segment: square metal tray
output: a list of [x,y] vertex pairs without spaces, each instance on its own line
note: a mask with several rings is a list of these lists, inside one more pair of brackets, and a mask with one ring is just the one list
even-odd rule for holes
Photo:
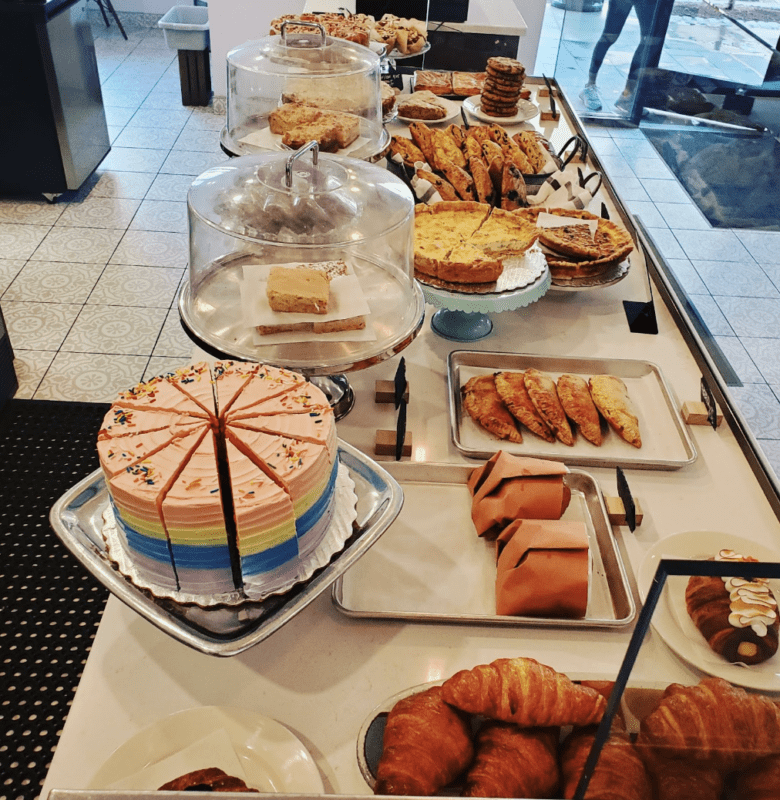
[[[470,458],[489,459],[498,449],[517,455],[564,461],[569,465],[676,470],[694,462],[697,456],[696,449],[679,412],[679,404],[657,365],[645,361],[620,359],[563,357],[493,352],[453,351],[448,358],[448,385],[451,434],[453,442],[460,452]],[[503,371],[522,371],[534,367],[556,379],[563,373],[577,374],[587,379],[594,374],[611,374],[624,380],[637,412],[643,446],[638,449],[620,439],[614,431],[607,430],[601,447],[594,446],[577,433],[574,446],[570,447],[559,442],[549,443],[523,428],[523,443],[515,443],[499,439],[473,421],[463,407],[460,389],[471,377]]]
[[55,503],[50,514],[50,523],[63,543],[92,575],[123,602],[167,634],[193,648],[210,655],[231,656],[240,653],[265,639],[287,622],[327,588],[372,546],[397,516],[403,503],[403,493],[397,481],[385,470],[354,447],[339,440],[339,456],[354,482],[357,499],[357,518],[353,525],[353,533],[342,550],[325,566],[284,594],[271,596],[259,603],[248,602],[240,605],[205,608],[153,597],[135,586],[115,569],[108,557],[102,533],[103,513],[109,505],[109,497],[102,471],[98,470],[74,486]]
[[474,468],[465,465],[397,463],[387,465],[403,487],[405,501],[402,513],[370,553],[333,584],[332,601],[341,612],[352,617],[401,619],[411,621],[479,624],[494,626],[538,626],[574,628],[615,628],[631,624],[636,612],[622,559],[608,519],[601,492],[593,476],[573,469],[565,478],[573,496],[563,519],[584,521],[587,528],[592,558],[591,591],[586,617],[580,620],[535,617],[503,616],[495,614],[495,545],[478,537],[471,521],[471,495],[465,483]]

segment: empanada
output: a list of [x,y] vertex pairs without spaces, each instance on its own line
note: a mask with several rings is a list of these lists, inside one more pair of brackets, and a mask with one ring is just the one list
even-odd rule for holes
[[524,382],[532,402],[539,413],[547,423],[559,441],[569,446],[573,446],[574,442],[573,434],[564,410],[558,397],[555,381],[548,375],[532,367],[525,372]]
[[562,374],[557,381],[557,393],[564,410],[567,415],[578,427],[581,434],[589,441],[598,447],[602,444],[602,435],[600,417],[589,391],[587,382],[581,376],[569,374]]
[[555,442],[555,437],[546,422],[538,413],[531,400],[525,387],[523,372],[500,372],[495,374],[495,385],[499,396],[514,417],[518,420],[533,433],[549,442]]
[[502,401],[497,391],[493,374],[470,378],[461,389],[464,408],[474,421],[490,432],[502,439],[522,444],[523,439],[514,418]]
[[622,439],[635,447],[640,448],[642,444],[638,420],[629,397],[627,388],[622,380],[614,376],[608,375],[596,375],[590,377],[589,386],[594,403],[609,424],[618,434]]

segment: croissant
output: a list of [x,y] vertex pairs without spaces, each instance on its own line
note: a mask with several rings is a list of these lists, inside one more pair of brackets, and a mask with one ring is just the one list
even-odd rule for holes
[[466,776],[463,796],[473,797],[522,798],[549,798],[555,796],[559,781],[557,757],[558,728],[522,729],[511,723],[495,722],[486,722],[477,733],[475,745],[475,759]]
[[507,722],[513,722],[521,727],[546,727],[593,724],[599,721],[606,706],[606,701],[596,690],[575,684],[566,676],[530,658],[497,659],[489,665],[483,665],[456,673],[442,685],[442,697],[446,702],[463,711]]
[[[723,792],[724,778],[718,769],[712,766],[667,758],[651,758],[646,758],[646,766],[651,778],[655,792],[655,800],[719,800]],[[740,794],[740,800],[747,800]]]
[[[724,579],[720,577],[692,576],[689,580],[685,595],[688,614],[713,650],[728,661],[755,664],[765,661],[777,652],[780,621],[777,611],[777,603],[766,580],[760,579],[749,581],[739,577]],[[740,556],[729,550],[721,550],[717,557],[718,561],[743,561],[757,562],[755,558]]]
[[735,795],[742,800],[778,800],[780,796],[780,757],[773,756],[752,765],[737,777]]
[[[611,734],[602,749],[585,794],[586,800],[653,800],[651,785],[644,764],[625,731],[622,721],[615,717]],[[561,747],[560,760],[563,783],[562,797],[573,798],[595,738],[596,727],[590,726],[572,732]]]
[[708,678],[689,688],[674,683],[667,687],[657,708],[642,720],[637,742],[641,747],[648,747],[654,757],[685,759],[726,772],[741,769],[763,757],[780,753],[780,708],[766,697],[748,693],[719,678]]
[[399,701],[389,713],[384,733],[382,754],[377,769],[375,795],[407,795],[430,796],[454,780],[470,765],[474,753],[469,722],[465,716],[442,701],[442,688],[437,686]]

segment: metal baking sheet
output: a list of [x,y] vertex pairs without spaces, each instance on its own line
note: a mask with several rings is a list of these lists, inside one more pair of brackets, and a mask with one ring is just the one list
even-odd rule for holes
[[[500,449],[513,454],[565,461],[568,465],[677,470],[695,461],[697,452],[679,411],[680,406],[657,365],[646,361],[622,359],[564,357],[493,352],[453,351],[448,358],[448,382],[451,435],[455,445],[466,457],[487,459]],[[623,380],[637,412],[642,440],[642,448],[636,448],[620,439],[618,435],[603,424],[604,440],[600,447],[594,446],[580,435],[575,435],[575,445],[570,447],[559,442],[549,443],[523,428],[523,443],[515,443],[499,439],[473,421],[463,407],[460,390],[470,378],[500,371],[523,371],[534,367],[556,379],[563,373],[577,374],[586,379],[595,374],[615,375]]]
[[[102,534],[103,514],[110,501],[102,471],[97,470],[62,496],[52,508],[49,521],[63,543],[92,575],[128,606],[169,635],[198,651],[217,656],[233,656],[264,640],[287,622],[327,588],[372,546],[397,516],[403,503],[403,493],[398,483],[388,472],[358,450],[339,440],[339,456],[354,482],[357,499],[357,517],[352,535],[341,552],[309,579],[281,595],[274,595],[259,603],[250,602],[234,607],[203,608],[153,597],[136,587],[115,569],[108,557]],[[216,628],[224,628],[225,634],[213,633]]]
[[466,485],[473,468],[466,465],[399,463],[386,464],[404,489],[404,510],[375,547],[333,584],[332,595],[335,606],[348,616],[430,622],[462,623],[507,626],[539,626],[577,628],[609,628],[625,626],[633,620],[636,612],[620,553],[609,523],[601,492],[594,478],[585,472],[571,470],[565,479],[573,495],[563,519],[583,521],[588,531],[592,563],[590,598],[586,617],[580,620],[496,615],[495,610],[495,544],[478,537],[471,521],[471,495]]

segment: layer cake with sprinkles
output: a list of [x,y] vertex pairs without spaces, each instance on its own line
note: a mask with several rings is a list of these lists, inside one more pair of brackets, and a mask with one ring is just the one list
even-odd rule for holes
[[98,452],[122,542],[136,572],[151,584],[190,595],[222,596],[250,586],[255,595],[263,585],[282,585],[294,574],[300,558],[313,551],[324,538],[333,513],[338,465],[338,452],[334,418],[325,395],[296,372],[263,365],[220,360],[210,367],[205,361],[154,378],[119,394],[104,420],[98,436]]

